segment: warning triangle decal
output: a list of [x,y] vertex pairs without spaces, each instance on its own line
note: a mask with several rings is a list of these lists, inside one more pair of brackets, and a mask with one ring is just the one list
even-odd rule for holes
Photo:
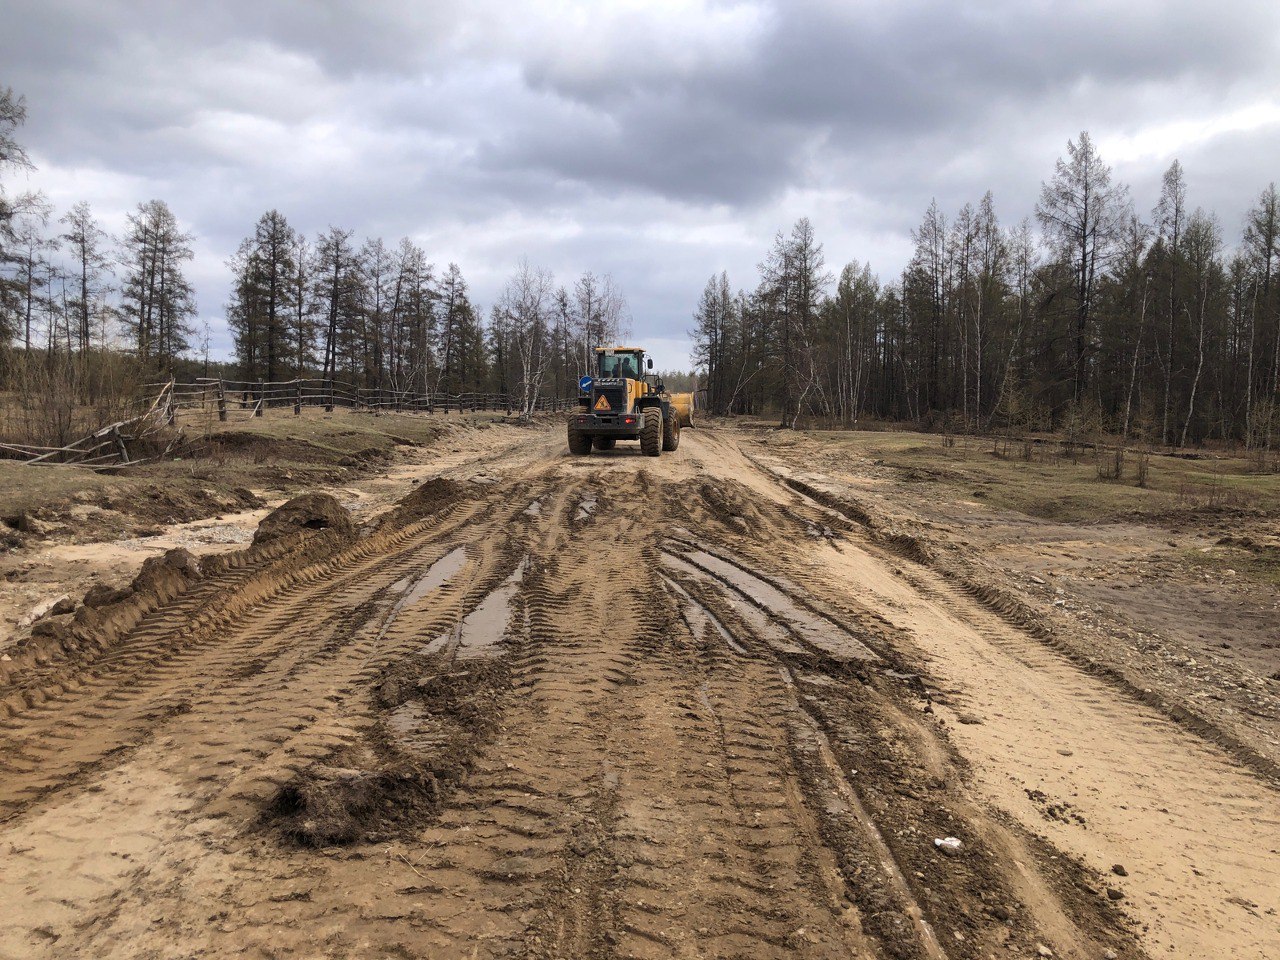
[[597,411],[607,411],[611,410],[611,407],[606,396],[602,394],[595,403],[594,408]]

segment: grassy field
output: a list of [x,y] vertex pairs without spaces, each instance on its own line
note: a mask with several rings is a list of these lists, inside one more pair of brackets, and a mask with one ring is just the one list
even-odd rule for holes
[[[1199,459],[1153,454],[1147,458],[1145,486],[1137,485],[1138,453],[1128,450],[1119,478],[1100,476],[1098,456],[1092,449],[1079,449],[1074,459],[1064,454],[1061,442],[1047,441],[1032,445],[1029,460],[1023,459],[1023,446],[1010,447],[1007,457],[998,454],[991,439],[953,437],[951,446],[939,435],[905,432],[847,432],[809,431],[808,435],[821,440],[824,449],[893,469],[901,481],[949,488],[946,495],[970,498],[1037,517],[1068,522],[1114,519],[1137,514],[1174,515],[1193,510],[1222,509],[1280,515],[1280,473],[1260,470],[1254,460],[1222,455],[1208,455]],[[1101,455],[1104,473],[1113,469],[1114,451],[1108,448]]]

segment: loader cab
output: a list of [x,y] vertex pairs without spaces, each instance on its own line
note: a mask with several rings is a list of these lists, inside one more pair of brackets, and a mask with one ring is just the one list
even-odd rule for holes
[[652,368],[652,360],[648,361],[648,368],[646,368],[644,351],[637,348],[616,347],[618,348],[597,348],[597,375],[602,378],[642,379],[646,369]]

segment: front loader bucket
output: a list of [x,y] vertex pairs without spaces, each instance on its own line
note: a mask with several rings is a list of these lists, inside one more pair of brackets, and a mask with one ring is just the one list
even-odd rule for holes
[[670,402],[677,415],[678,421],[682,428],[688,428],[693,426],[694,397],[693,393],[674,393],[670,395]]

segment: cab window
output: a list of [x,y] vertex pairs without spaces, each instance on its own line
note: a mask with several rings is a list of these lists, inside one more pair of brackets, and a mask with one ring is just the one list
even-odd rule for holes
[[612,355],[603,353],[599,355],[599,376],[604,377],[611,377],[637,379],[639,375],[636,355],[629,353]]

